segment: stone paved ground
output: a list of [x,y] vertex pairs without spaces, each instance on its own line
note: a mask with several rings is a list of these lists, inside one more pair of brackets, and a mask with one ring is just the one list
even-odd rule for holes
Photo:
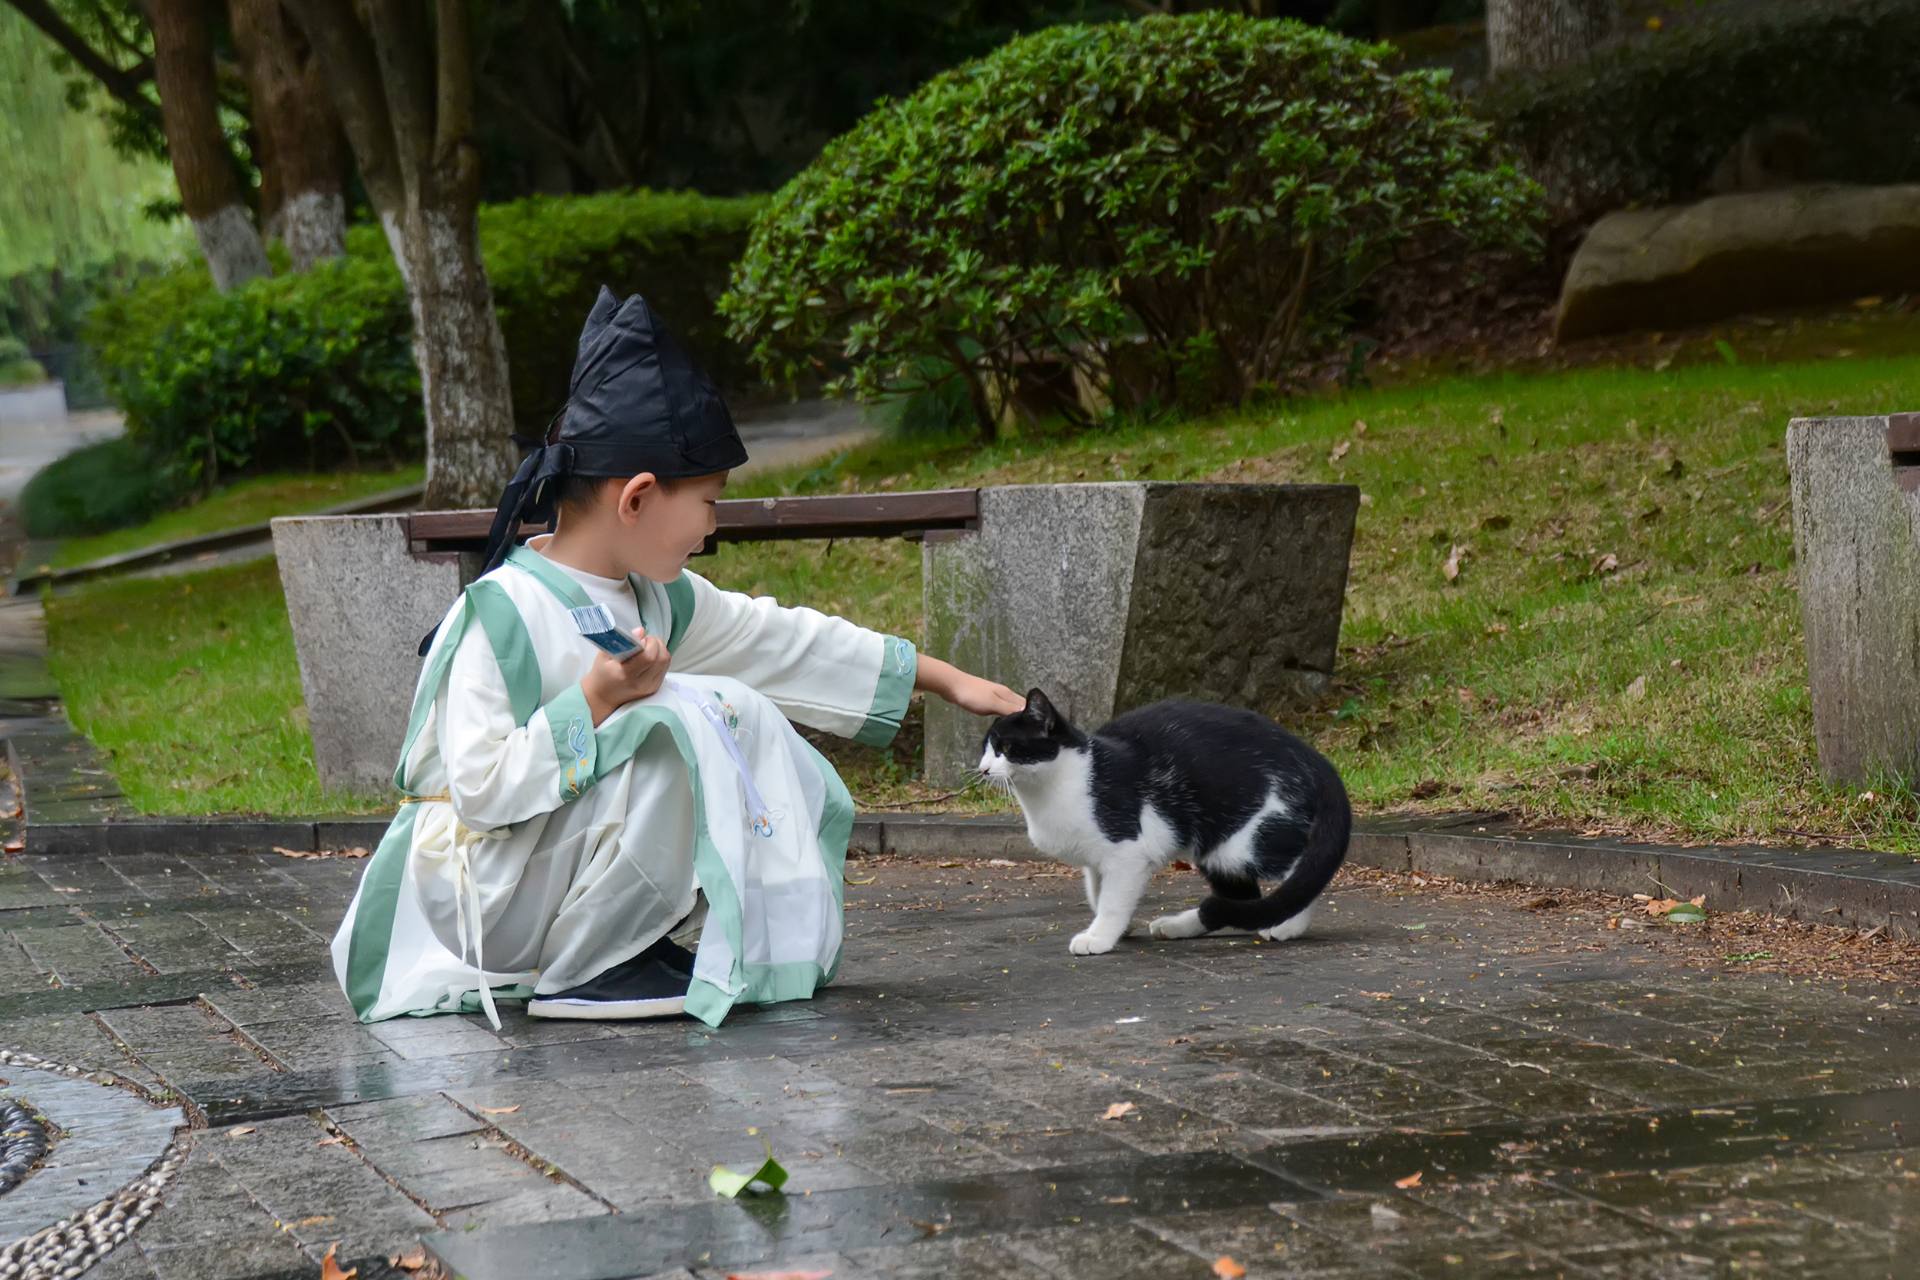
[[[360,1026],[347,1015],[325,966],[325,944],[363,863],[264,856],[13,859],[0,872],[0,1045],[127,1074],[203,1125],[156,1215],[89,1274],[108,1278],[313,1276],[327,1247],[370,1280],[420,1244],[469,1277],[720,1277],[739,1270],[814,1269],[839,1277],[1209,1277],[1227,1256],[1256,1276],[1913,1276],[1920,1263],[1920,1161],[1902,1148],[1920,1129],[1920,1008],[1903,988],[1699,968],[1668,934],[1611,929],[1592,911],[1536,910],[1387,879],[1338,889],[1302,943],[1129,941],[1108,957],[1070,958],[1065,941],[1085,921],[1077,882],[1038,865],[856,863],[843,982],[813,1002],[742,1013],[716,1033],[687,1022],[620,1026],[440,1018]],[[712,1164],[757,1164],[765,1144],[793,1171],[786,1195],[722,1202],[706,1186]],[[1169,876],[1143,910],[1186,900],[1196,882]],[[5,1199],[53,1195],[57,1164]],[[4,1069],[28,1097],[43,1076]],[[65,1117],[70,1143],[99,1138]]]

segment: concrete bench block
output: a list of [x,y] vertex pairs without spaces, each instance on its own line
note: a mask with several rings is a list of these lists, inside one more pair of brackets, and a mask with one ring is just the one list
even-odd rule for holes
[[410,554],[404,514],[279,518],[272,521],[272,536],[295,642],[319,776],[325,786],[360,792],[383,792],[390,789],[421,664],[416,649],[420,637],[439,622],[465,583],[458,558],[418,559]]
[[1793,420],[1787,436],[1796,559],[1817,750],[1822,772],[1832,782],[1871,784],[1883,771],[1910,780],[1920,776],[1920,414]]
[[[1021,486],[983,490],[978,533],[928,540],[923,551],[927,651],[1019,689],[1042,686],[1077,723],[1093,728],[1120,711],[1172,695],[1224,702],[1279,715],[1325,692],[1333,671],[1359,493],[1354,486],[1118,483]],[[985,723],[931,699],[926,709],[926,768],[930,781],[955,786],[976,766]]]

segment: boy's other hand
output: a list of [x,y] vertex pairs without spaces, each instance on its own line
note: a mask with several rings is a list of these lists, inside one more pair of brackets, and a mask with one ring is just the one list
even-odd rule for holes
[[581,682],[596,727],[616,710],[627,703],[657,693],[668,671],[670,656],[664,642],[646,634],[644,628],[635,628],[632,634],[641,648],[623,661],[602,653]]

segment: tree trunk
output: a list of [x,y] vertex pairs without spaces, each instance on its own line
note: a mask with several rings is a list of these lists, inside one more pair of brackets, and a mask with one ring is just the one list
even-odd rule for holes
[[1546,67],[1583,59],[1612,29],[1618,0],[1488,0],[1486,21],[1491,72],[1496,73]]
[[145,0],[145,10],[153,31],[155,75],[169,155],[185,211],[190,220],[216,286],[221,292],[270,271],[263,244],[254,229],[219,119],[212,41],[213,17],[206,0]]
[[382,216],[388,238],[407,284],[427,426],[426,491],[423,505],[432,508],[491,506],[497,502],[513,461],[510,445],[513,427],[506,351],[486,274],[477,249],[476,203],[467,203],[464,213],[448,206],[410,210],[397,221]]
[[276,0],[229,0],[230,23],[247,83],[257,144],[256,153],[261,173],[260,224],[267,235],[286,244],[295,271],[304,271],[316,262],[344,254],[346,217],[343,194],[347,150],[317,59]]
[[492,505],[512,470],[512,412],[505,347],[478,247],[479,160],[473,137],[474,65],[466,0],[439,0],[431,10],[413,0],[288,0],[288,8],[311,43],[407,289],[414,327],[415,356],[422,382],[427,434],[427,507]]

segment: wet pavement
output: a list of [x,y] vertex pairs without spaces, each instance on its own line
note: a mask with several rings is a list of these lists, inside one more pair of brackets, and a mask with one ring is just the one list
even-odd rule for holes
[[[509,1008],[500,1034],[475,1017],[354,1023],[332,982],[324,950],[363,862],[266,856],[15,857],[0,868],[0,1045],[123,1076],[152,1101],[146,1126],[115,1120],[123,1159],[158,1160],[175,1105],[197,1126],[153,1216],[88,1274],[105,1278],[313,1276],[327,1248],[372,1280],[419,1248],[469,1277],[720,1277],[740,1271],[815,1270],[838,1277],[1247,1276],[1913,1276],[1920,1251],[1920,1161],[1905,1145],[1920,1129],[1920,1006],[1908,988],[1702,967],[1651,930],[1609,930],[1601,916],[1439,893],[1405,878],[1337,887],[1302,942],[1130,940],[1106,957],[1067,954],[1086,911],[1077,881],[1041,865],[853,863],[843,980],[812,1002],[741,1012],[725,1025],[538,1023]],[[61,1128],[48,1163],[0,1201],[10,1225],[32,1220],[36,1196],[71,1213],[74,1188],[52,1177],[63,1146],[100,1140],[72,1089],[133,1092],[68,1080],[44,1108]],[[771,1151],[792,1174],[783,1194],[718,1198],[706,1181],[714,1164],[749,1169]],[[1159,880],[1139,918],[1193,898],[1197,880]],[[0,1066],[15,1095],[48,1091],[46,1075]]]

